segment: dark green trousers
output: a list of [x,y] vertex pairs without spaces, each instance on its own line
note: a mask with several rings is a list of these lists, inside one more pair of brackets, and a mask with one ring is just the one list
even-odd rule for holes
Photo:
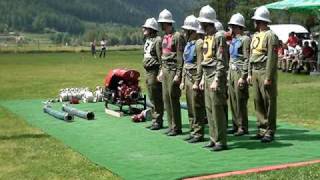
[[163,123],[163,118],[164,106],[162,92],[162,83],[157,80],[157,76],[159,72],[159,70],[147,70],[145,74],[146,74],[146,84],[149,98],[153,106],[152,109],[153,110],[152,113],[153,124],[157,124],[162,125]]
[[191,135],[195,137],[203,137],[204,135],[204,123],[206,115],[204,101],[204,95],[203,91],[199,90],[193,90],[192,87],[195,81],[196,76],[191,76],[193,77],[186,77],[185,80],[186,100],[187,100],[188,114],[191,132]]
[[276,78],[272,81],[272,85],[268,86],[264,86],[264,81],[266,77],[266,71],[264,70],[254,70],[252,74],[253,89],[254,97],[254,102],[257,119],[258,130],[258,134],[263,135],[267,135],[272,136],[275,134],[276,128],[277,106],[277,82]]
[[179,85],[179,83],[173,81],[176,72],[175,70],[171,70],[167,68],[162,68],[163,76],[163,85],[162,83],[163,96],[164,106],[167,113],[167,117],[168,123],[169,128],[175,131],[180,130],[182,129],[181,114],[180,101],[181,91]]
[[239,130],[248,131],[248,113],[247,104],[249,96],[248,90],[248,86],[246,83],[244,86],[240,87],[238,85],[238,81],[241,77],[241,72],[239,72],[235,70],[230,70],[229,83],[228,89],[229,93],[229,97],[230,107],[232,114],[233,126],[233,130]]
[[227,103],[226,90],[226,80],[224,80],[220,81],[218,89],[215,91],[209,88],[213,81],[213,78],[206,78],[205,76],[205,104],[208,121],[209,129],[209,133],[211,141],[218,145],[226,145],[227,143],[227,119],[225,111]]

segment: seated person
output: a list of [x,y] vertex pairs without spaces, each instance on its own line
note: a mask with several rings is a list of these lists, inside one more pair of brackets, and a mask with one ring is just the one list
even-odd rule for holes
[[303,53],[303,64],[306,65],[307,70],[308,72],[315,71],[316,71],[316,67],[315,54],[314,50],[311,46],[310,48],[309,42],[306,41],[304,44]]
[[292,69],[292,61],[293,61],[295,57],[294,53],[295,55],[295,48],[291,47],[292,46],[287,46],[287,50],[285,50],[285,55],[283,59],[283,66],[282,71],[285,72],[290,72],[292,71],[291,67]]
[[285,46],[281,40],[279,40],[278,56],[278,69],[281,70],[282,68],[282,63],[284,56],[284,54]]
[[294,70],[295,71],[299,71],[300,73],[300,67],[302,67],[302,58],[303,54],[302,45],[302,40],[299,40],[297,45],[295,47],[293,53],[293,57],[291,67],[289,66],[290,67],[289,70],[290,71]]

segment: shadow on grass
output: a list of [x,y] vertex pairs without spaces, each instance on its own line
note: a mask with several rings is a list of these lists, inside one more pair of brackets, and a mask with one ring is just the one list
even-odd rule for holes
[[[316,134],[317,133],[310,133],[310,131],[305,129],[299,129],[293,128],[291,129],[287,127],[282,127],[280,124],[277,128],[275,139],[272,143],[266,144],[261,143],[259,140],[251,140],[250,137],[254,136],[256,133],[256,122],[254,121],[249,121],[250,133],[251,134],[239,137],[237,137],[232,135],[228,135],[228,141],[229,147],[230,149],[239,148],[244,148],[250,150],[260,149],[273,148],[280,148],[287,147],[295,145],[289,141],[299,141],[303,142],[312,141],[319,141],[320,139],[320,133]],[[208,125],[206,125],[205,130],[205,135],[208,136]],[[189,129],[189,124],[183,124],[183,128]],[[231,121],[229,121],[229,127],[231,127],[230,124]],[[210,140],[206,138],[205,141],[206,141]]]
[[46,138],[50,137],[49,135],[45,134],[20,134],[18,135],[14,135],[10,136],[6,135],[0,135],[0,140],[12,140],[25,139],[42,138]]

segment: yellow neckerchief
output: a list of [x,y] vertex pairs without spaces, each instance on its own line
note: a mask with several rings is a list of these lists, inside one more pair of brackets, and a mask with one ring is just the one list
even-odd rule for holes
[[256,33],[253,38],[252,41],[251,46],[252,54],[257,55],[262,55],[266,53],[267,52],[266,41],[265,43],[266,35],[267,31],[263,31]]
[[203,45],[203,53],[204,61],[209,61],[213,58],[215,54],[214,50],[215,46],[215,37],[214,35],[208,36],[210,35],[206,36],[205,37]]

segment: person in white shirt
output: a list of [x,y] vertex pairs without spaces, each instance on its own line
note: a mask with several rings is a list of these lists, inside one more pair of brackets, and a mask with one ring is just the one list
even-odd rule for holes
[[103,54],[104,59],[105,58],[106,54],[106,41],[103,37],[100,43],[101,49],[101,51],[99,57],[101,58]]
[[293,50],[293,57],[291,66],[289,70],[290,71],[296,71],[300,70],[300,68],[302,65],[302,53],[303,55],[302,46],[302,41],[300,40],[299,39],[298,43]]

